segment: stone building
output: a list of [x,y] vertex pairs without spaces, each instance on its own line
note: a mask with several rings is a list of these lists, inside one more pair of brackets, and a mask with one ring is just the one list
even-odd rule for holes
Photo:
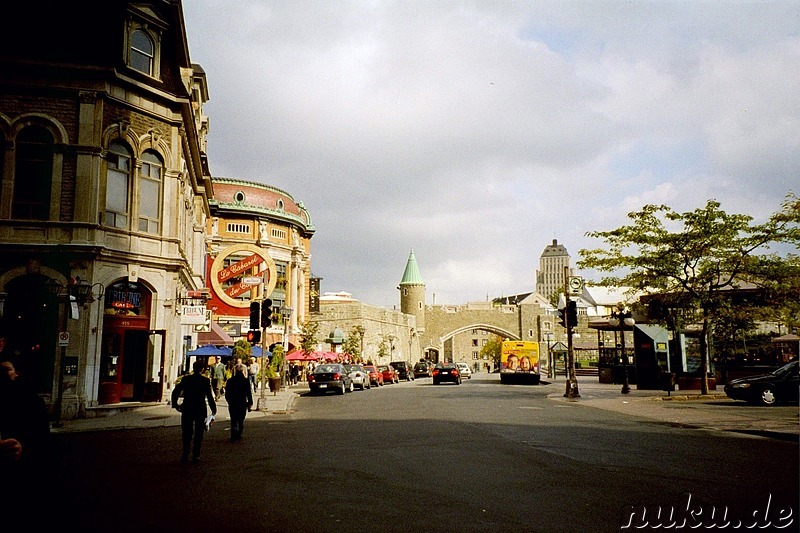
[[556,239],[553,239],[552,244],[546,246],[540,257],[540,266],[536,273],[536,291],[550,301],[560,293],[564,293],[565,281],[565,268],[570,270],[568,275],[571,275],[570,257],[565,246],[558,243]]
[[[301,202],[295,200],[289,193],[269,185],[227,178],[213,178],[214,196],[210,201],[211,217],[207,221],[208,282],[211,296],[207,306],[212,312],[212,323],[219,326],[233,339],[244,336],[249,328],[249,307],[251,301],[271,300],[272,318],[270,326],[265,329],[267,346],[282,342],[284,332],[288,334],[290,348],[294,346],[298,325],[308,320],[310,293],[310,243],[315,230],[310,215]],[[212,335],[199,340],[218,344]],[[285,325],[284,318],[287,313],[289,322]]]
[[311,315],[310,320],[319,324],[318,351],[328,351],[331,347],[324,341],[337,329],[348,336],[358,329],[362,338],[361,347],[362,359],[377,364],[387,364],[392,361],[405,361],[413,363],[420,359],[420,338],[416,325],[416,316],[394,309],[388,309],[363,303],[353,298],[349,292],[324,293],[320,298],[320,312]]
[[166,398],[185,350],[193,341],[192,327],[182,323],[181,310],[204,284],[204,233],[212,188],[205,156],[207,121],[202,109],[209,96],[204,72],[190,61],[180,2],[158,0],[134,2],[88,0],[78,10],[73,2],[5,2],[0,18],[6,22],[0,36],[0,297],[7,354],[13,357],[22,374],[49,403],[54,419],[95,415],[98,404],[126,401],[152,401]]

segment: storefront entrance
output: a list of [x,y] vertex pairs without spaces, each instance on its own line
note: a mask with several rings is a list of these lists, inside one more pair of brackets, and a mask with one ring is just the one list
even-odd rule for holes
[[160,400],[163,390],[165,331],[151,329],[149,311],[152,298],[150,291],[142,285],[125,281],[113,284],[106,292],[105,308],[98,403],[109,404],[130,401],[151,402]]

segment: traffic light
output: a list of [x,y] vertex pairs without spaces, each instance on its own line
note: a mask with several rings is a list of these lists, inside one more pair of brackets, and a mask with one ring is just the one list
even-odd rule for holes
[[247,341],[251,344],[255,345],[259,343],[260,343],[261,337],[261,331],[256,329],[257,330],[251,330],[247,332]]
[[258,301],[254,301],[250,303],[249,328],[251,330],[258,330],[260,326],[259,325],[259,316],[260,306]]
[[271,324],[272,306],[272,299],[266,299],[262,301],[261,314],[260,327],[265,328],[269,328]]
[[559,323],[562,327],[567,328],[567,322],[566,315],[567,311],[565,306],[564,308],[562,308],[558,309],[559,317]]
[[577,301],[569,301],[567,307],[567,320],[569,327],[573,328],[577,327],[578,323],[577,306]]

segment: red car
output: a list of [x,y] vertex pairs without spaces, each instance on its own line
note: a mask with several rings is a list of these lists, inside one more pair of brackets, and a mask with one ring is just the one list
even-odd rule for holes
[[386,365],[382,365],[378,367],[378,371],[382,374],[384,383],[399,383],[399,375],[396,369],[390,366]]
[[380,386],[384,385],[383,374],[373,365],[363,365],[364,370],[368,373],[371,385]]

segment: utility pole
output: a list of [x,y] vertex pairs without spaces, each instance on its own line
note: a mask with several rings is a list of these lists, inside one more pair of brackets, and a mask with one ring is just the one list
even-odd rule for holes
[[567,331],[567,369],[568,375],[564,397],[569,398],[578,398],[580,397],[574,363],[573,332],[573,326],[568,317],[568,311],[570,307],[569,272],[569,267],[565,265],[564,270],[565,319],[565,324]]

